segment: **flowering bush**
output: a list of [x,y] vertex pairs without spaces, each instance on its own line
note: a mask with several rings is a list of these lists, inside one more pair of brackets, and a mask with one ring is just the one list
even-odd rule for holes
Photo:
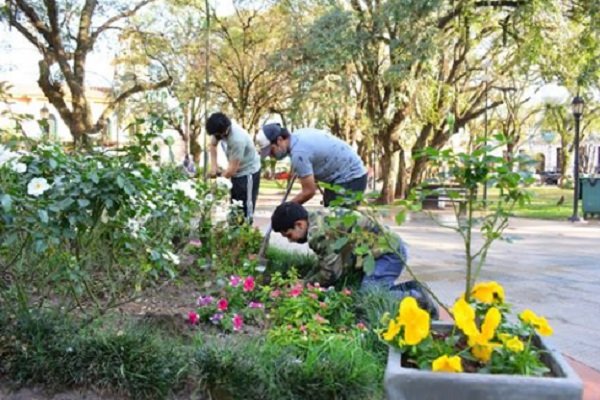
[[519,314],[519,322],[511,322],[508,317],[510,306],[504,302],[504,289],[495,282],[483,282],[474,286],[469,302],[463,294],[454,304],[452,310],[456,324],[449,334],[431,331],[429,314],[419,306],[414,298],[406,297],[401,303],[397,315],[392,318],[389,314],[385,315],[383,321],[388,327],[379,331],[380,337],[389,344],[399,349],[405,356],[403,360],[407,366],[414,366],[421,369],[443,372],[481,372],[540,376],[550,371],[540,360],[541,352],[532,340],[535,332],[545,336],[552,335],[552,330],[545,318],[538,316],[531,310],[526,310]]
[[38,145],[29,152],[18,152],[0,147],[0,203],[2,210],[0,221],[0,264],[6,267],[2,283],[9,289],[2,292],[3,300],[20,299],[19,305],[27,307],[32,300],[41,303],[51,300],[69,309],[75,306],[83,308],[90,304],[102,309],[116,305],[134,295],[144,287],[157,284],[176,275],[179,262],[174,239],[188,235],[193,226],[192,221],[209,189],[189,180],[176,168],[155,168],[145,163],[147,140],[140,136],[140,143],[127,149],[122,156],[113,156],[102,153],[68,153],[59,145]]
[[256,287],[255,278],[252,276],[242,277],[235,275],[231,275],[224,287],[215,295],[200,295],[196,302],[198,307],[197,311],[191,311],[188,315],[188,322],[192,324],[196,324],[200,322],[209,322],[222,328],[227,331],[241,331],[247,322],[258,323],[264,318],[264,305],[259,299],[259,293]]

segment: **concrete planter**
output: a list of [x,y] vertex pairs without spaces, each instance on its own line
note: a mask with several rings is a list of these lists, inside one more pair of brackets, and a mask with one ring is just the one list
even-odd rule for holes
[[[544,361],[555,377],[526,377],[522,376],[462,373],[458,374],[433,372],[401,367],[401,353],[394,349],[390,348],[384,381],[385,391],[389,400],[438,400],[454,399],[487,400],[576,400],[582,399],[582,382],[560,354],[536,335],[535,340],[540,347],[548,351],[547,357]],[[437,331],[450,331],[453,324],[445,323],[433,323],[431,328]]]

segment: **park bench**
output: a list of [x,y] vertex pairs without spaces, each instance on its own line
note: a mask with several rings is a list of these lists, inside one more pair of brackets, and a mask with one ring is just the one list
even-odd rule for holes
[[423,209],[443,209],[450,205],[454,204],[459,206],[460,210],[464,210],[467,202],[468,189],[457,184],[446,183],[444,184],[428,184],[423,186],[422,205]]

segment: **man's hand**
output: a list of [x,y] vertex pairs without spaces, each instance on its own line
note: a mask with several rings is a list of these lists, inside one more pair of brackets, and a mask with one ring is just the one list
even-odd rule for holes
[[209,175],[210,178],[213,179],[221,176],[222,175],[222,171],[219,169],[215,168],[211,168]]

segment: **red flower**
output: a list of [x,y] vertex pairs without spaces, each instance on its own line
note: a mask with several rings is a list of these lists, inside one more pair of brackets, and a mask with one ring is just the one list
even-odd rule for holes
[[271,298],[277,298],[281,295],[281,291],[278,289],[274,290],[273,290],[270,295]]
[[199,323],[199,314],[193,311],[190,311],[188,314],[187,322],[190,324],[195,325]]
[[352,294],[351,290],[346,288],[345,287],[342,291],[343,294],[348,296]]
[[243,289],[243,291],[247,292],[251,292],[254,289],[255,285],[254,279],[251,275],[244,280]]
[[359,330],[363,330],[363,331],[367,330],[367,329],[366,325],[362,322],[360,322],[356,324],[356,326]]
[[234,331],[238,331],[242,329],[243,324],[243,320],[242,316],[238,315],[239,314],[234,314],[233,318],[232,316],[233,329]]
[[218,301],[217,306],[218,310],[222,311],[226,311],[228,307],[228,303],[227,299],[223,298],[222,298]]

